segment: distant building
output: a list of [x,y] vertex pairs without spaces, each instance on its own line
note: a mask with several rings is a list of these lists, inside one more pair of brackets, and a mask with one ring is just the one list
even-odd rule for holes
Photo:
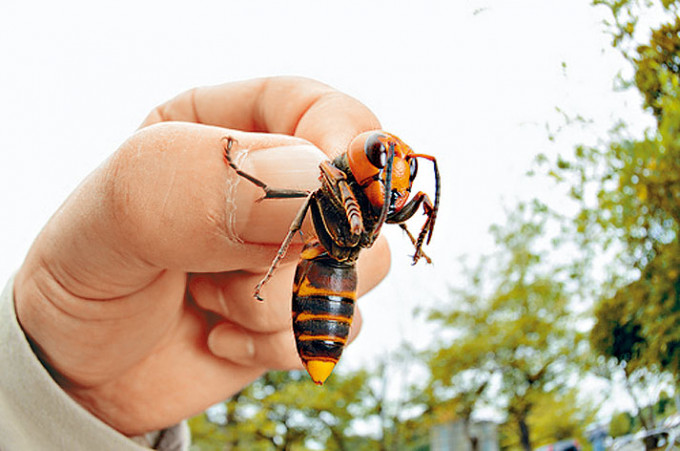
[[463,419],[458,421],[444,423],[433,427],[430,431],[430,451],[499,451],[499,447],[497,433],[497,424],[490,421],[471,422],[470,427],[470,439],[467,436]]

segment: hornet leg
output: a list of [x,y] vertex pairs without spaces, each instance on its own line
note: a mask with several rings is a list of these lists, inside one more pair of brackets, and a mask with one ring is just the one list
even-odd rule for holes
[[257,285],[254,292],[254,296],[257,300],[261,301],[265,300],[260,295],[261,288],[270,278],[281,260],[285,255],[289,247],[296,232],[299,231],[309,208],[310,203],[312,199],[313,193],[307,195],[307,198],[298,212],[294,220],[291,224],[288,232],[267,272],[262,280]]
[[416,249],[416,254],[412,257],[414,257],[414,265],[420,257],[424,258],[427,263],[431,265],[432,261],[431,259],[422,249],[422,247],[418,248],[417,241],[416,239],[408,229],[405,223],[399,223],[400,228],[405,231],[410,240]]
[[[426,238],[428,243],[434,227],[434,223],[436,216],[436,211],[426,193],[418,192],[400,211],[388,217],[387,223],[398,223],[402,229],[406,231],[410,238],[416,249],[413,262],[415,264],[421,256],[425,255],[421,250]],[[409,219],[417,212],[421,205],[427,218],[417,238],[413,237],[404,224]],[[430,262],[429,257],[426,261]]]
[[237,142],[233,137],[227,136],[222,139],[224,146],[224,156],[228,165],[235,170],[237,174],[264,190],[265,194],[260,200],[274,198],[299,198],[308,196],[310,192],[303,190],[298,190],[282,188],[270,188],[266,183],[247,173],[242,171],[235,163],[231,157],[230,153],[235,142]]

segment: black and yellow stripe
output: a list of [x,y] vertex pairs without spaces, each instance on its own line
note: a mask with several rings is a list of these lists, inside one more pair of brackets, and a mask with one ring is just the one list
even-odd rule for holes
[[293,326],[298,352],[310,375],[317,384],[322,384],[328,376],[339,359],[347,341],[353,316],[356,297],[357,276],[355,262],[340,262],[327,255],[326,251],[316,239],[305,246],[295,274],[292,304]]

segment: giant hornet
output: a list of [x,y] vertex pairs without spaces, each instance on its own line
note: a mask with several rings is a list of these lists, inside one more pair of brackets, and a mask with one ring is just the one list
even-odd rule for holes
[[[236,140],[228,136],[223,139],[225,160],[239,175],[264,190],[263,199],[306,197],[305,201],[296,216],[267,273],[255,288],[254,297],[261,301],[260,290],[271,276],[286,252],[294,236],[300,229],[305,218],[310,210],[316,237],[306,240],[294,278],[292,304],[293,327],[298,353],[313,381],[320,386],[327,379],[340,357],[346,343],[353,316],[357,284],[356,261],[362,249],[370,247],[375,242],[384,223],[398,224],[406,233],[415,247],[414,264],[421,258],[431,262],[422,249],[423,244],[430,242],[439,206],[440,190],[440,178],[436,160],[433,156],[416,153],[396,136],[385,132],[374,132],[360,135],[352,141],[348,150],[331,161],[323,161],[320,165],[321,187],[312,192],[297,190],[272,188],[262,181],[240,170],[229,154]],[[417,172],[417,157],[433,162],[435,179],[435,199],[433,204],[427,194],[419,192],[408,200]],[[421,205],[427,217],[417,238],[411,234],[405,224],[417,211]]]

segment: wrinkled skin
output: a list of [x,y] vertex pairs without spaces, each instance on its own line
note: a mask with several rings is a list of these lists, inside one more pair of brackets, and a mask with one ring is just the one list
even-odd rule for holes
[[[124,434],[136,435],[172,425],[235,393],[268,370],[300,368],[291,326],[290,307],[292,276],[302,243],[296,240],[284,262],[263,290],[264,302],[254,301],[252,291],[267,269],[303,199],[256,202],[262,192],[242,180],[223,161],[222,137],[231,135],[237,143],[233,151],[243,169],[275,186],[314,190],[318,185],[318,162],[343,152],[354,136],[381,127],[374,115],[361,103],[318,82],[294,77],[253,80],[191,90],[153,110],[139,129],[74,191],[38,236],[15,278],[15,302],[19,321],[46,367],[65,391],[89,411]],[[390,250],[382,239],[359,259],[359,294],[369,291],[387,274]],[[351,335],[356,336],[362,319],[357,314]]]

